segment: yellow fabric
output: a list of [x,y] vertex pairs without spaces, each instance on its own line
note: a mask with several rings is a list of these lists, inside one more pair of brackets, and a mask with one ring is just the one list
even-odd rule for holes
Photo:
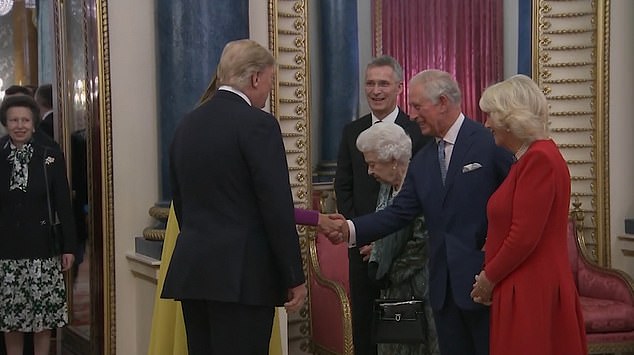
[[173,207],[172,205],[170,209],[161,259],[161,265],[158,274],[158,279],[154,305],[152,325],[148,355],[187,355],[188,352],[184,322],[181,306],[179,301],[165,299],[161,299],[160,296],[165,279],[165,275],[174,249],[179,230]]
[[[188,355],[186,336],[183,315],[180,302],[172,300],[162,299],[160,297],[165,278],[166,271],[169,265],[179,231],[179,227],[174,212],[173,205],[170,208],[162,254],[161,259],[161,265],[159,269],[157,287],[154,306],[150,340],[148,355]],[[269,349],[269,355],[282,355],[282,342],[280,330],[278,310],[276,309]]]
[[276,307],[272,331],[271,336],[269,347],[269,355],[281,355],[283,354],[279,320],[279,311]]

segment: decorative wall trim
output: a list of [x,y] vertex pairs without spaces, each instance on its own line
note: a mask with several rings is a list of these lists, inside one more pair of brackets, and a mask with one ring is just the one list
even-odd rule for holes
[[572,181],[572,195],[578,198],[584,207],[585,223],[584,233],[592,256],[600,265],[610,266],[609,200],[608,111],[609,61],[609,15],[610,1],[581,0],[577,1],[533,0],[533,77],[544,91],[551,107],[551,135],[557,143],[569,165]]
[[[309,97],[310,93],[310,77],[308,47],[308,23],[307,0],[269,0],[269,47],[277,61],[276,81],[271,96],[271,113],[279,119],[286,152],[292,193],[296,207],[310,208],[311,190],[310,131],[311,133]],[[312,353],[310,311],[310,301],[303,308],[298,314],[289,314],[288,329],[289,348],[296,347],[303,352]],[[308,279],[308,228],[298,227],[305,275]]]

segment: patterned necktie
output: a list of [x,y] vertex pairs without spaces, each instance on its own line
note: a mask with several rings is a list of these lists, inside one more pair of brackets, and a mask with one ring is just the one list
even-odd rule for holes
[[446,159],[445,154],[445,141],[441,139],[438,143],[438,156],[441,174],[442,181],[444,186],[447,171]]

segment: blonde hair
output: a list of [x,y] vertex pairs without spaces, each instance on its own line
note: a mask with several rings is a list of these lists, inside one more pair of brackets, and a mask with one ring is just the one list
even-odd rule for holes
[[411,157],[412,151],[412,143],[411,139],[407,134],[402,127],[394,123],[386,122],[377,123],[360,133],[356,141],[356,146],[362,153],[373,152],[377,153],[377,159],[382,162],[388,162],[393,159],[401,162],[408,163]]
[[224,85],[228,85],[240,90],[244,89],[249,83],[250,78],[253,74],[263,70],[266,68],[275,64],[275,60],[271,53],[265,48],[253,40],[245,39],[229,42],[224,48],[217,68],[218,86]]
[[197,103],[196,107],[200,106],[209,101],[217,91],[218,87],[218,79],[216,74],[214,74],[207,88],[203,94],[200,98],[198,103]]
[[525,75],[515,75],[508,79],[488,87],[484,92],[479,102],[479,106],[484,112],[488,113],[491,124],[498,128],[507,129],[523,142],[530,143],[538,139],[546,139],[549,134],[548,123],[549,115],[546,97],[534,81]]

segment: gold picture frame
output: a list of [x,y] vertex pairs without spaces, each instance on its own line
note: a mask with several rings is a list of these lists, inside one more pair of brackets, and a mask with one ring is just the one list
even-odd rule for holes
[[[90,261],[90,330],[88,339],[70,327],[62,328],[61,347],[95,355],[113,355],[116,351],[116,327],[114,230],[113,166],[110,81],[110,65],[108,11],[108,2],[104,0],[79,0],[83,8],[82,13],[85,67],[85,112],[87,147],[88,192],[89,200],[88,232],[92,241],[89,245]],[[74,79],[67,66],[73,54],[68,44],[64,7],[70,4],[62,0],[56,0],[53,9],[53,23],[55,35],[56,101],[56,110],[64,119],[60,120],[60,142],[66,154],[70,154],[70,129],[64,121],[76,115],[73,99],[70,95],[68,85],[72,85]]]

